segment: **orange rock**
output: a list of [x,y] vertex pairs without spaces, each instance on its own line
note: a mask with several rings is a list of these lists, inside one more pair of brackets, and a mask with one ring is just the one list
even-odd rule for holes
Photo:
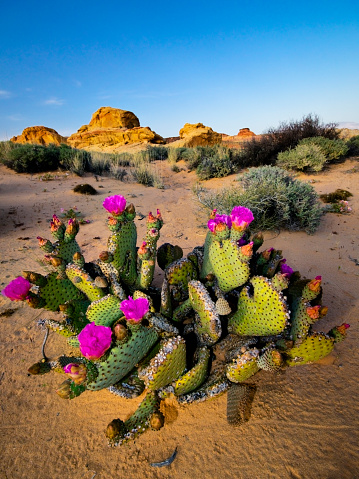
[[172,147],[185,147],[208,146],[218,144],[222,142],[222,135],[212,130],[212,128],[205,126],[201,123],[193,124],[186,123],[179,133],[180,135],[180,139],[169,144]]
[[88,131],[93,131],[101,129],[117,128],[121,128],[130,129],[141,126],[139,120],[135,114],[129,111],[119,109],[110,107],[101,107],[93,114],[90,123],[87,125],[83,125],[78,131],[78,133],[82,133]]
[[10,141],[23,144],[27,143],[45,145],[52,144],[59,145],[62,143],[67,143],[67,138],[60,135],[53,129],[47,127],[41,126],[32,126],[24,129],[21,135],[12,137]]
[[243,128],[241,129],[240,129],[237,135],[237,137],[242,138],[249,138],[255,136],[257,136],[248,128]]
[[138,127],[129,129],[119,128],[114,128],[94,130],[75,133],[68,138],[68,144],[74,148],[85,149],[92,149],[90,148],[109,151],[110,147],[116,147],[123,145],[138,143],[145,143],[164,144],[165,142],[163,138],[155,133],[148,127]]

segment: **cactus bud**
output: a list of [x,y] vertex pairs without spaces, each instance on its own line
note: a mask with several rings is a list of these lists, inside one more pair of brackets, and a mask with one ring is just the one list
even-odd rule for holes
[[119,419],[115,419],[109,423],[106,429],[105,434],[108,439],[111,440],[115,439],[118,436],[123,432],[125,432],[125,427],[124,422]]
[[117,341],[122,341],[126,339],[128,335],[128,331],[126,327],[122,324],[120,323],[118,323],[114,326],[113,331]]
[[312,291],[316,293],[320,291],[322,277],[321,276],[317,276],[314,280],[310,281],[309,285],[308,283],[308,288]]
[[135,213],[135,207],[133,203],[130,203],[125,209],[126,213],[132,215],[136,214]]
[[68,224],[65,231],[65,235],[72,239],[76,236],[79,230],[79,224],[77,220],[71,218],[70,220],[69,218]]
[[308,315],[312,320],[316,320],[319,319],[321,306],[311,306],[306,308],[306,311]]
[[71,399],[72,395],[71,386],[71,382],[72,382],[69,378],[62,383],[56,391],[56,392],[61,398],[66,399]]
[[251,242],[245,245],[240,248],[241,252],[243,255],[248,257],[252,256],[253,252],[253,242]]
[[52,266],[57,267],[61,266],[63,261],[60,257],[56,257],[54,256],[50,258],[50,263],[51,261]]
[[40,248],[47,253],[51,253],[53,250],[53,246],[51,242],[50,241],[39,236],[36,238],[38,239]]
[[97,287],[102,288],[106,288],[108,286],[108,282],[107,282],[106,278],[105,278],[101,276],[97,276],[94,281],[94,283]]
[[107,263],[113,261],[113,255],[107,251],[104,251],[99,254],[99,259],[104,262]]
[[51,370],[51,367],[49,363],[47,362],[40,361],[32,365],[32,366],[28,368],[28,372],[33,375],[39,375],[47,373]]

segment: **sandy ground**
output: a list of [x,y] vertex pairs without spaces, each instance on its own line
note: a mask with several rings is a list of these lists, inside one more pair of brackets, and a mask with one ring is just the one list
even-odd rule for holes
[[[359,477],[358,399],[358,285],[359,267],[352,259],[359,259],[359,175],[357,161],[347,160],[344,164],[333,166],[329,171],[302,179],[314,179],[313,185],[318,192],[327,193],[339,188],[349,189],[354,195],[350,201],[353,211],[350,215],[326,214],[316,235],[285,231],[267,233],[264,246],[282,249],[289,265],[309,278],[322,274],[324,287],[323,303],[329,307],[329,314],[318,323],[315,329],[326,331],[343,321],[351,324],[348,339],[336,346],[334,352],[321,363],[288,369],[284,374],[259,373],[254,380],[258,387],[249,422],[238,428],[229,425],[226,420],[226,395],[214,400],[190,406],[169,405],[166,409],[166,425],[158,432],[148,431],[133,442],[118,448],[109,448],[103,432],[106,426],[114,417],[124,419],[136,409],[140,399],[128,400],[118,398],[106,390],[94,393],[88,392],[71,401],[62,400],[53,390],[64,380],[59,375],[29,376],[26,369],[40,358],[44,334],[35,324],[36,319],[50,317],[48,313],[0,297],[0,314],[9,308],[17,308],[12,316],[0,316],[0,391],[1,425],[0,479],[53,479],[168,478],[309,479],[353,479]],[[53,213],[75,206],[92,222],[81,227],[78,239],[87,261],[93,260],[106,246],[108,231],[105,225],[106,213],[102,207],[103,198],[111,194],[121,194],[134,203],[139,214],[160,208],[165,221],[159,243],[168,242],[181,245],[185,253],[204,242],[206,222],[190,189],[197,179],[194,173],[181,172],[175,175],[164,163],[156,165],[167,187],[163,190],[103,178],[64,176],[54,181],[44,182],[33,176],[15,173],[0,165],[0,216],[1,234],[0,283],[1,289],[24,270],[42,271],[37,261],[42,255],[35,236],[49,237],[49,221]],[[54,358],[66,351],[65,339],[51,332],[46,347],[47,355]],[[86,197],[72,193],[73,186],[84,182],[92,184],[99,192],[98,196]],[[171,466],[160,468],[151,467],[150,462],[163,461],[178,447],[178,454]],[[236,180],[234,176],[221,180],[209,180],[205,185],[213,188],[231,184]],[[144,221],[136,220],[140,239],[145,227]],[[161,283],[159,272],[155,282]]]

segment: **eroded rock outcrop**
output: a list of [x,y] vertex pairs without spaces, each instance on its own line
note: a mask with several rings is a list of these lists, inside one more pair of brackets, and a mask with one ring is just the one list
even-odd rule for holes
[[21,135],[12,137],[10,141],[23,144],[28,143],[34,144],[47,145],[52,144],[59,145],[63,143],[67,144],[67,138],[62,136],[54,129],[43,126],[33,126],[24,129]]
[[83,125],[78,131],[78,133],[82,133],[88,131],[95,131],[100,129],[119,128],[131,129],[141,126],[138,117],[132,112],[120,109],[109,107],[101,107],[93,114],[90,123],[87,125]]
[[72,135],[68,139],[68,144],[75,148],[104,151],[111,152],[125,145],[140,143],[165,144],[165,140],[159,135],[153,131],[148,127],[141,127],[139,120],[135,114],[129,111],[108,107],[100,107],[92,116],[90,123],[81,127],[78,132]]
[[256,136],[256,134],[252,132],[249,128],[244,128],[240,129],[237,135],[229,136],[231,135],[222,134],[222,138],[223,142],[237,142],[241,143],[241,142],[249,140]]
[[170,143],[169,146],[174,147],[186,147],[207,146],[211,146],[222,142],[222,135],[212,130],[212,128],[205,126],[201,123],[193,124],[186,123],[183,128],[179,131],[180,139],[176,141]]

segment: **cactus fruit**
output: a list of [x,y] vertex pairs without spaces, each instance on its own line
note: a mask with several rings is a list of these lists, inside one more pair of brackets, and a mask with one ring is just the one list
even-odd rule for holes
[[[239,425],[248,420],[255,389],[247,380],[260,371],[275,372],[318,360],[331,352],[335,344],[345,338],[349,324],[333,327],[328,334],[312,332],[312,326],[317,319],[325,315],[327,308],[321,305],[321,280],[319,276],[312,280],[301,279],[286,263],[281,251],[270,248],[260,252],[264,237],[259,233],[251,237],[249,229],[253,216],[249,209],[239,206],[234,208],[230,215],[218,215],[215,210],[211,213],[205,245],[196,247],[184,258],[182,248],[165,243],[156,250],[163,221],[160,212],[148,214],[146,234],[140,246],[136,247],[135,207],[118,194],[105,199],[103,206],[110,214],[107,225],[110,231],[107,247],[93,263],[86,263],[76,241],[79,225],[73,219],[66,225],[54,215],[50,225],[54,242],[37,237],[51,271],[47,276],[27,270],[3,289],[2,294],[15,301],[26,301],[30,306],[59,312],[60,320],[50,319],[40,320],[48,328],[66,336],[68,346],[79,349],[76,356],[65,355],[53,360],[44,357],[29,368],[29,374],[42,375],[53,371],[67,375],[56,391],[61,398],[72,399],[83,393],[107,388],[115,395],[130,399],[146,394],[136,412],[126,420],[114,419],[105,429],[110,445],[120,445],[135,438],[149,428],[159,430],[165,421],[159,407],[161,400],[171,395],[182,405],[214,398],[228,391],[227,418],[230,424]],[[165,272],[161,290],[151,286],[155,269],[156,255],[158,264]]]

